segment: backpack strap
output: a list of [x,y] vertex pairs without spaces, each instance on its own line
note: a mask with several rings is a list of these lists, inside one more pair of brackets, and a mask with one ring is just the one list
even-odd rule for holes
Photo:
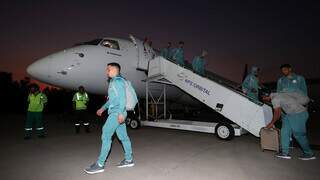
[[117,96],[118,96],[118,92],[117,92],[115,87],[113,83],[111,83],[111,87],[114,91],[116,95]]

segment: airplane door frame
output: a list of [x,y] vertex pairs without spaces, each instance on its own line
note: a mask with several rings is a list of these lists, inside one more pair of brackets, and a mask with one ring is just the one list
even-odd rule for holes
[[138,70],[147,71],[148,69],[148,63],[149,61],[147,57],[149,56],[147,55],[149,54],[145,53],[144,46],[142,41],[136,38],[132,35],[130,35],[130,38],[134,44],[137,49],[138,58],[137,67]]

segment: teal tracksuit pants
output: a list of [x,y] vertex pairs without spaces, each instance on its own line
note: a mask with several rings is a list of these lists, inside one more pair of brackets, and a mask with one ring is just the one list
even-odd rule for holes
[[307,111],[303,112],[294,114],[287,114],[282,118],[281,139],[281,148],[283,153],[288,154],[289,154],[289,149],[290,139],[293,134],[294,137],[300,145],[302,149],[304,154],[309,155],[313,155],[313,153],[310,147],[306,134],[306,123],[308,119],[309,115]]
[[116,133],[123,146],[123,147],[125,154],[125,159],[129,161],[133,159],[132,156],[132,151],[131,142],[129,138],[127,132],[126,125],[125,123],[119,124],[118,121],[118,114],[116,113],[111,113],[108,117],[106,122],[103,127],[102,132],[102,145],[100,154],[97,163],[102,167],[104,166],[105,162],[110,150],[112,142],[112,136]]

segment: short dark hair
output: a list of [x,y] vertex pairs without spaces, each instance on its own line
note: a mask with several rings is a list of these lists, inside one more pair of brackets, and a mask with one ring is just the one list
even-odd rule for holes
[[184,44],[184,42],[183,41],[179,41],[179,44]]
[[120,73],[121,67],[118,63],[114,62],[110,63],[108,63],[107,66],[110,66],[118,68],[118,69]]
[[291,68],[293,67],[289,64],[282,64],[280,67],[280,69],[285,68]]

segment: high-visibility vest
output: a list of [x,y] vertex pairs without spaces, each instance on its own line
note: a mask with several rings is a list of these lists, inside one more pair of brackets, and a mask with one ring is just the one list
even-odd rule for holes
[[83,110],[87,109],[87,105],[86,105],[89,100],[88,94],[86,92],[83,94],[82,94],[79,92],[78,92],[74,95],[73,100],[74,102],[75,100],[76,106],[76,110]]
[[42,93],[38,93],[37,95],[33,94],[30,94],[28,97],[28,103],[29,101],[28,110],[30,112],[42,112],[44,107],[44,104],[47,103],[47,99],[46,95]]

